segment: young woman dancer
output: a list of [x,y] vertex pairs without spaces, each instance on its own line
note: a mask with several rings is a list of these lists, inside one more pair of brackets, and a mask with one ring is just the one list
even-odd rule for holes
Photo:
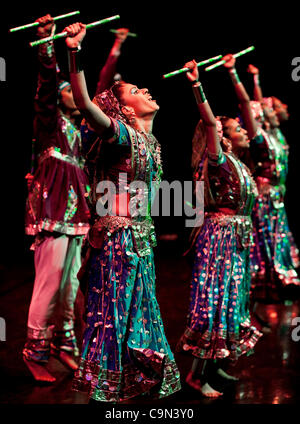
[[227,359],[236,360],[241,355],[251,351],[261,335],[250,323],[249,306],[250,274],[249,250],[252,232],[251,213],[255,196],[257,195],[256,186],[247,167],[238,159],[249,146],[249,140],[246,132],[236,119],[225,117],[215,118],[207,101],[201,84],[198,80],[198,71],[195,60],[184,65],[192,70],[187,73],[187,79],[191,80],[199,111],[202,119],[198,125],[194,138],[193,157],[196,178],[204,181],[205,201],[205,216],[203,224],[195,235],[195,257],[193,266],[191,286],[191,298],[187,326],[176,349],[192,354],[194,358],[192,368],[187,377],[187,383],[209,397],[216,397],[223,394],[213,388],[213,381],[216,374],[228,379],[235,379],[226,373]]
[[289,147],[280,129],[280,124],[288,119],[287,106],[275,97],[263,98],[259,80],[259,70],[251,64],[247,69],[254,77],[254,97],[257,102],[256,107],[253,111],[256,119],[256,125],[264,136],[263,141],[251,145],[251,158],[254,163],[254,177],[257,183],[259,195],[256,200],[253,212],[254,238],[255,242],[251,250],[251,263],[253,279],[253,294],[256,299],[262,302],[282,301],[287,295],[285,291],[293,287],[300,287],[300,282],[297,270],[300,264],[298,250],[289,227],[284,200],[286,189],[286,182],[288,171],[288,161]]
[[[84,142],[99,147],[99,154],[96,158],[96,184],[105,181],[109,192],[106,198],[98,199],[96,206],[98,215],[88,236],[91,250],[88,271],[87,317],[80,364],[74,380],[74,389],[87,391],[93,400],[108,402],[118,402],[147,392],[159,397],[167,396],[180,389],[180,376],[164,332],[164,328],[155,294],[155,273],[152,247],[155,243],[154,227],[150,215],[151,201],[160,182],[161,174],[160,146],[152,133],[153,120],[159,107],[146,88],[140,89],[135,85],[123,82],[115,83],[111,88],[96,96],[93,101],[89,98],[84,75],[79,64],[81,43],[85,35],[85,25],[75,24],[65,28],[69,35],[66,39],[69,55],[71,82],[76,104],[87,120],[83,128]],[[95,194],[104,194],[98,186]],[[104,214],[105,199],[109,206]]]

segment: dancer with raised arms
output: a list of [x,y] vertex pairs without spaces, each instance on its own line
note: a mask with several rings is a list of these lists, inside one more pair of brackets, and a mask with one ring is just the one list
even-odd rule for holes
[[190,68],[187,77],[191,83],[201,118],[194,135],[192,161],[195,179],[204,181],[205,205],[204,223],[194,234],[195,245],[191,284],[191,297],[186,328],[177,345],[178,350],[192,355],[194,359],[191,370],[186,379],[187,383],[207,397],[219,397],[223,393],[214,387],[216,379],[220,377],[229,380],[237,380],[226,372],[230,359],[234,362],[243,354],[249,354],[262,334],[250,323],[249,304],[250,276],[249,247],[252,240],[252,224],[250,216],[257,191],[256,186],[248,169],[239,158],[249,147],[249,139],[246,131],[242,128],[237,120],[227,117],[215,118],[203,90],[195,60],[184,65]]
[[[180,377],[174,358],[167,341],[155,293],[155,275],[153,249],[155,242],[154,228],[150,214],[151,199],[160,182],[162,170],[159,144],[152,133],[153,121],[159,107],[146,88],[139,89],[136,85],[118,81],[111,88],[97,95],[92,101],[88,94],[85,78],[79,60],[82,40],[85,36],[85,25],[78,23],[65,28],[69,35],[66,39],[69,57],[71,83],[76,103],[86,120],[83,127],[86,143],[99,145],[96,171],[100,178],[97,182],[110,180],[118,192],[111,196],[110,209],[96,218],[88,237],[91,250],[88,271],[87,324],[84,336],[80,366],[76,374],[73,389],[87,391],[94,401],[117,402],[145,393],[160,397],[168,396],[180,389]],[[142,190],[127,190],[132,182],[136,182]],[[98,213],[105,210],[98,204]]]

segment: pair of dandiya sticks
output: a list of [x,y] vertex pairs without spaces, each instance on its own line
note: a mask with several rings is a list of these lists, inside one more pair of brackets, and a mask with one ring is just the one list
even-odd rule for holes
[[[201,61],[197,63],[197,67],[201,67],[215,61],[219,61],[205,68],[205,71],[209,71],[218,67],[226,63],[226,60],[219,60],[224,56],[219,55],[214,57]],[[51,41],[67,37],[67,32],[65,31],[52,36],[48,37],[35,41],[31,42],[30,45],[32,47]],[[116,15],[91,23],[86,25],[86,30],[93,28],[120,18],[120,15]],[[189,68],[184,67],[169,73],[163,75],[163,79],[169,78],[179,74],[188,72]],[[38,21],[18,27],[12,28],[11,27],[10,32],[14,32],[25,29],[38,26]],[[251,46],[239,52],[232,55],[235,59],[250,52],[256,48],[253,46]],[[75,15],[80,14],[80,11],[75,11],[66,14],[57,16],[52,19],[55,21]],[[128,32],[127,34],[128,36],[137,37],[137,34]],[[111,29],[110,32],[117,33],[117,30]]]
[[[32,47],[58,39],[63,38],[67,36],[67,32],[65,31],[52,36],[44,38],[36,41],[30,42],[30,46]],[[120,15],[116,15],[91,23],[86,25],[86,29],[90,29],[101,25],[114,20],[120,19]],[[10,32],[14,32],[34,27],[38,26],[39,24],[38,22],[34,22],[29,24],[9,29]],[[80,14],[80,11],[75,11],[69,13],[57,16],[53,18],[53,21],[57,21],[66,18],[76,15]],[[129,32],[128,31],[127,35],[133,37],[137,37],[137,34]],[[117,30],[111,29],[110,32],[115,33],[119,32]]]

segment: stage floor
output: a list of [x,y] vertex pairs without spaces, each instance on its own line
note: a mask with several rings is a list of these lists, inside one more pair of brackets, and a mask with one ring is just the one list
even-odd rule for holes
[[[294,342],[291,335],[294,328],[291,324],[292,318],[300,316],[300,301],[286,301],[282,304],[260,306],[258,311],[272,323],[272,331],[262,337],[256,346],[254,354],[248,357],[241,357],[235,367],[230,371],[241,379],[236,383],[223,386],[224,396],[215,400],[203,398],[199,393],[186,385],[185,378],[190,368],[192,360],[189,356],[176,353],[175,357],[181,374],[182,390],[172,396],[158,401],[144,396],[126,402],[125,404],[167,406],[184,404],[191,406],[213,404],[279,404],[295,405],[300,403],[300,341]],[[54,384],[46,386],[36,384],[22,360],[22,349],[25,341],[27,316],[32,291],[34,275],[33,258],[24,264],[1,268],[3,282],[0,288],[0,315],[6,321],[6,341],[0,341],[0,371],[1,377],[0,404],[88,404],[87,395],[71,391],[72,374],[59,362],[54,358],[50,358],[49,367],[57,379]],[[182,257],[180,246],[174,242],[164,241],[156,252],[157,286],[157,298],[159,303],[167,337],[173,352],[178,339],[184,330],[189,299],[189,282],[191,270],[186,260]],[[83,329],[82,315],[83,311],[83,297],[80,291],[76,304],[76,332],[80,343]]]

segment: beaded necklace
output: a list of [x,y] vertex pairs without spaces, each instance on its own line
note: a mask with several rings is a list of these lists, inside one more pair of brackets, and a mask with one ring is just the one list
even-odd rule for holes
[[[133,152],[132,157],[132,165],[135,175],[134,179],[139,179],[142,177],[146,184],[149,185],[153,183],[157,186],[160,184],[162,172],[161,149],[160,145],[156,138],[152,134],[148,134],[142,131],[134,129],[128,125],[127,127],[132,143]],[[152,177],[151,160],[151,156],[155,165],[154,174]]]
[[258,195],[257,187],[255,182],[248,167],[242,162],[240,160],[233,152],[229,152],[231,153],[226,153],[234,167],[237,174],[240,186],[240,197],[241,203],[239,209],[242,213],[246,213],[251,212],[253,205],[254,198]]

